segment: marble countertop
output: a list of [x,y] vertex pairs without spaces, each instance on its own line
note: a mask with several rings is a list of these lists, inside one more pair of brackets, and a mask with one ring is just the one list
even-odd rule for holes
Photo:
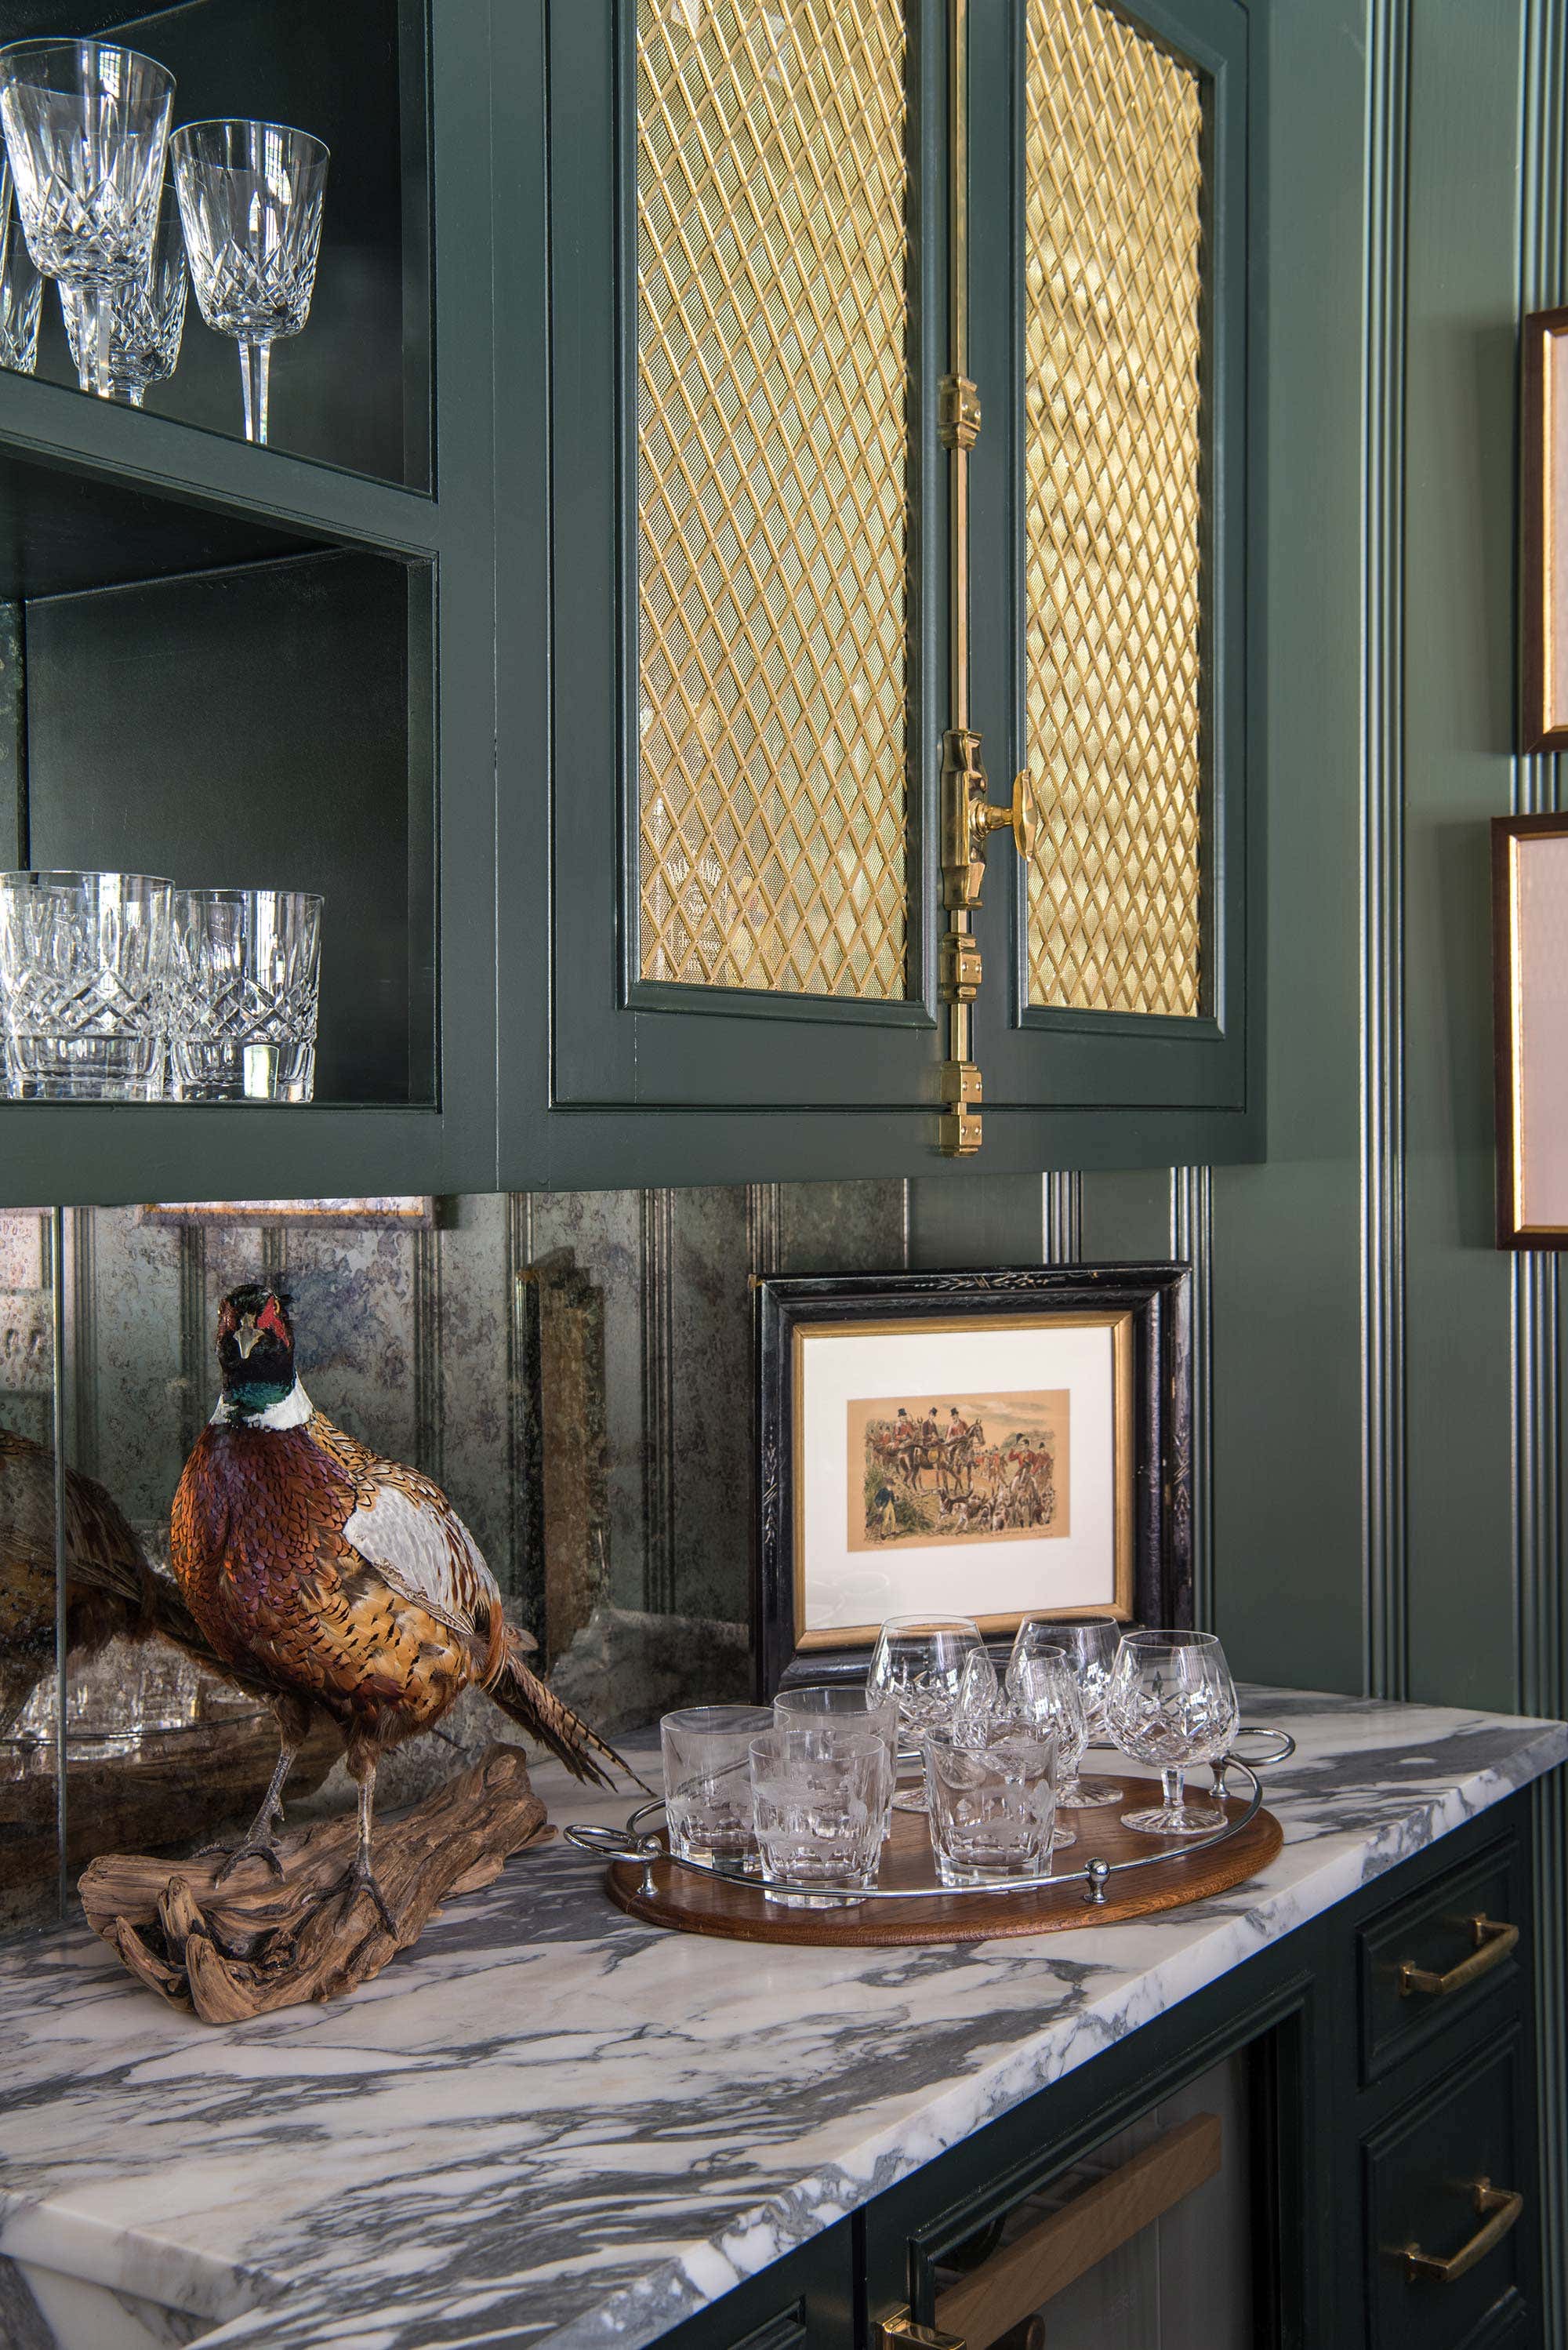
[[[0,2255],[185,2314],[157,2339],[282,2350],[456,2350],[506,2335],[566,2350],[609,2343],[634,2350],[933,2157],[1379,1874],[1568,1757],[1564,1725],[1441,1709],[1247,1690],[1243,1719],[1288,1726],[1300,1752],[1265,1777],[1285,1849],[1260,1877],[1200,1905],[1139,1921],[964,1947],[813,1951],[672,1936],[626,1918],[602,1895],[599,1865],[557,1842],[519,1857],[493,1888],[455,1903],[410,1953],[348,2001],[214,2030],[178,2016],[135,1989],[85,1927],[10,1945],[0,1960]],[[628,1800],[578,1790],[551,1763],[536,1778],[556,1821],[624,1819]]]

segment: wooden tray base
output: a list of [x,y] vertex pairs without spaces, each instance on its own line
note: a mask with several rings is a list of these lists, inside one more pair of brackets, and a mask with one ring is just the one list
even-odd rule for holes
[[[1003,1895],[955,1891],[916,1902],[867,1901],[855,1908],[816,1910],[787,1908],[767,1900],[760,1886],[735,1886],[694,1874],[666,1859],[653,1864],[653,1893],[643,1895],[641,1863],[618,1860],[607,1870],[607,1889],[618,1907],[636,1918],[662,1927],[726,1939],[820,1947],[867,1947],[969,1941],[1037,1934],[1115,1922],[1192,1903],[1246,1880],[1274,1859],[1284,1841],[1279,1822],[1265,1808],[1227,1842],[1192,1853],[1172,1839],[1168,1859],[1126,1877],[1109,1878],[1103,1904],[1089,1904],[1079,1877],[1044,1881],[1038,1891]],[[1159,1801],[1159,1782],[1119,1772],[1113,1782],[1126,1789],[1125,1804],[1061,1814],[1078,1841],[1057,1855],[1057,1866],[1077,1871],[1094,1856],[1113,1862],[1148,1856],[1155,1841],[1122,1826],[1120,1814]],[[937,1883],[926,1817],[897,1811],[878,1883],[914,1888]],[[1234,1819],[1245,1813],[1246,1801],[1231,1797],[1225,1807]],[[1199,1801],[1212,1800],[1206,1789],[1192,1791]]]

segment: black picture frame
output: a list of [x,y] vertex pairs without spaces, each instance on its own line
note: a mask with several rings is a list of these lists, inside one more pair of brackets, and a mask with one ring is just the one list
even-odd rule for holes
[[786,1680],[826,1681],[864,1672],[870,1650],[865,1644],[801,1648],[796,1623],[794,1342],[802,1325],[928,1324],[937,1314],[984,1323],[1017,1317],[1021,1307],[1044,1308],[1063,1317],[1127,1314],[1131,1326],[1131,1616],[1144,1624],[1187,1627],[1192,1621],[1192,1450],[1190,1267],[1163,1262],[775,1278],[756,1284],[754,1331],[759,1471],[753,1565],[753,1646],[759,1697],[765,1700]]

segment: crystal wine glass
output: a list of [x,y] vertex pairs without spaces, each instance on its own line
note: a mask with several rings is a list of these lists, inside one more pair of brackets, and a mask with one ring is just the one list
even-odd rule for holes
[[[1115,1617],[1090,1615],[1063,1617],[1025,1617],[1019,1625],[1007,1670],[1007,1686],[1012,1689],[1025,1662],[1043,1652],[1064,1656],[1082,1693],[1085,1722],[1085,1744],[1108,1742],[1109,1734],[1104,1713],[1104,1696],[1121,1637],[1121,1627]],[[1068,1809],[1100,1808],[1125,1800],[1125,1789],[1100,1779],[1086,1781],[1078,1774],[1077,1761],[1058,1791],[1058,1804]]]
[[83,391],[94,389],[95,369],[101,396],[120,398],[140,409],[148,385],[171,377],[179,359],[186,305],[185,252],[178,206],[172,189],[165,185],[161,197],[156,232],[144,266],[133,276],[115,285],[103,298],[95,331],[101,342],[104,313],[107,309],[107,354],[102,354],[88,331],[81,290],[61,282],[60,301],[68,344]]
[[1193,1764],[1213,1762],[1228,1751],[1238,1723],[1238,1700],[1222,1647],[1214,1634],[1180,1631],[1146,1631],[1127,1635],[1122,1640],[1107,1693],[1107,1713],[1114,1741],[1128,1756],[1160,1768],[1164,1798],[1159,1805],[1123,1814],[1123,1825],[1140,1834],[1159,1836],[1207,1835],[1225,1825],[1227,1814],[1217,1805],[1184,1801],[1184,1772]]
[[170,143],[192,276],[202,317],[210,328],[239,342],[245,439],[261,444],[267,442],[270,357],[273,342],[299,334],[308,318],[317,269],[329,150],[319,139],[285,125],[243,120],[218,120],[182,126]]
[[0,50],[0,123],[28,251],[36,268],[78,292],[82,307],[85,346],[95,354],[90,374],[97,389],[105,390],[109,346],[106,296],[144,266],[153,239],[174,93],[174,78],[165,67],[136,51],[85,39],[17,42]]
[[[901,1730],[918,1743],[934,1731],[946,1729],[958,1702],[967,1659],[984,1645],[974,1621],[959,1616],[928,1614],[888,1618],[880,1628],[867,1676],[867,1688],[874,1692],[896,1697]],[[895,1794],[895,1807],[913,1812],[928,1809],[924,1787]]]

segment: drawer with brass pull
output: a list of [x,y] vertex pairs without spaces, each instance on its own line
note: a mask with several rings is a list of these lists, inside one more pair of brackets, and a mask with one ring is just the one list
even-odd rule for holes
[[1524,2046],[1523,2032],[1512,2027],[1462,2070],[1398,2113],[1366,2148],[1366,2237],[1372,2350],[1456,2350],[1483,2326],[1488,2341],[1523,2311],[1521,2285],[1533,2272],[1525,2253],[1535,2222],[1522,2187],[1529,2154],[1521,2126],[1529,2094],[1519,2074]]
[[1448,2030],[1451,2022],[1507,1990],[1516,1992],[1521,1980],[1520,1939],[1522,1894],[1518,1849],[1511,1841],[1461,1869],[1450,1870],[1371,1919],[1359,1934],[1362,2079],[1371,2083]]

